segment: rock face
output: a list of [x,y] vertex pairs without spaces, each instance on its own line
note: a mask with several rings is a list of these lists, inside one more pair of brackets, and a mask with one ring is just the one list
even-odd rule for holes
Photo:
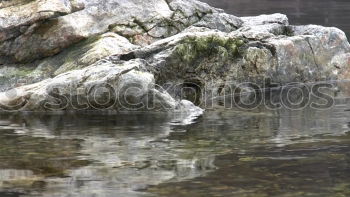
[[[0,103],[3,108],[22,110],[49,110],[45,104],[49,103],[63,110],[76,110],[71,98],[80,98],[86,103],[94,97],[94,103],[89,103],[89,109],[97,105],[102,108],[109,108],[117,110],[140,109],[173,109],[184,108],[189,104],[181,99],[190,100],[198,105],[204,106],[203,102],[210,98],[229,93],[241,82],[254,82],[258,85],[267,86],[292,82],[312,82],[324,80],[343,79],[349,77],[350,55],[350,46],[344,33],[338,29],[313,25],[303,26],[295,26],[289,25],[287,16],[280,14],[266,15],[239,18],[195,0],[156,0],[152,1],[130,0],[12,0],[0,2],[0,91],[16,88],[8,92],[0,93]],[[106,91],[94,91],[93,86],[114,91],[110,101],[102,105]],[[67,105],[57,95],[65,95],[71,104]],[[77,93],[77,89],[83,92]]]
[[[101,109],[105,108],[130,109],[146,109],[146,105],[151,104],[146,96],[151,95],[162,100],[159,102],[155,101],[155,106],[150,106],[156,108],[162,107],[171,109],[175,108],[175,100],[166,93],[162,93],[155,89],[154,79],[153,75],[145,71],[145,63],[139,60],[118,64],[114,64],[107,61],[102,61],[95,64],[84,69],[71,71],[58,76],[53,79],[49,79],[30,85],[17,88],[1,95],[3,97],[2,101],[6,101],[7,96],[11,99],[3,103],[7,106],[18,107],[25,110],[64,109],[71,109],[75,110],[84,109]],[[162,104],[165,106],[156,106],[158,104]],[[126,91],[131,88],[134,91]],[[56,97],[59,93],[62,97]],[[67,102],[70,100],[75,102]],[[83,105],[87,103],[91,105]]]
[[57,55],[53,56],[27,64],[13,64],[5,65],[0,68],[0,78],[1,83],[0,86],[0,90],[12,88],[16,85],[16,80],[20,83],[31,83],[38,82],[44,79],[72,70],[86,67],[107,56],[114,54],[126,53],[139,47],[132,44],[125,38],[113,33],[106,33],[99,36],[93,37],[83,41],[77,44],[73,45]]

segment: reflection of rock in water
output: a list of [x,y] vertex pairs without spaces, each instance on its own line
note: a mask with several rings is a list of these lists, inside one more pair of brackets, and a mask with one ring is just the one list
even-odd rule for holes
[[34,181],[35,181],[38,179],[31,170],[27,170],[9,169],[0,169],[0,187],[4,187],[9,186],[9,185],[18,183],[21,184],[28,184],[29,187]]
[[214,165],[218,168],[213,172],[209,172],[206,176],[176,183],[167,183],[149,187],[146,191],[162,196],[177,197],[181,194],[188,196],[281,196],[320,196],[324,195],[331,196],[335,193],[346,196],[349,194],[349,178],[348,174],[350,167],[349,162],[349,143],[350,137],[347,124],[350,118],[350,114],[344,111],[344,104],[327,110],[318,110],[307,108],[298,111],[285,109],[272,111],[261,108],[251,111],[241,111],[219,110],[212,112],[207,112],[201,123],[193,126],[185,134],[171,133],[169,139],[182,141],[191,147],[195,147],[197,151],[203,152],[215,149],[216,155]]
[[349,153],[350,149],[349,145],[350,135],[346,135],[339,137],[334,137],[324,141],[296,143],[285,147],[261,146],[258,145],[244,153],[235,153],[223,155],[216,157],[215,164],[219,168],[215,172],[209,173],[207,176],[195,178],[194,180],[175,183],[166,183],[155,186],[151,186],[147,191],[163,196],[172,197],[179,197],[181,193],[190,196],[246,196],[250,197],[263,196],[348,196],[350,179],[347,175],[350,168],[348,161],[350,157]]
[[[177,181],[201,176],[211,170],[216,169],[213,164],[214,158],[213,154],[208,155],[175,148],[185,146],[179,142],[173,142],[166,140],[176,119],[177,124],[182,122],[187,124],[191,122],[189,117],[196,118],[193,114],[179,113],[170,114],[162,113],[126,113],[107,116],[96,114],[85,115],[79,114],[43,116],[23,115],[14,115],[3,123],[8,122],[7,128],[14,128],[18,135],[32,136],[36,138],[45,137],[49,142],[55,139],[82,139],[76,152],[75,159],[93,161],[92,165],[76,169],[67,167],[69,178],[45,178],[46,186],[43,196],[62,196],[62,192],[75,196],[99,196],[132,195],[133,190],[143,189],[148,185],[158,184],[167,181]],[[182,121],[183,117],[187,121]],[[64,188],[64,192],[59,188]]]
[[[259,159],[267,167],[271,161],[263,158],[272,157],[282,161],[293,159],[300,159],[301,153],[297,152],[293,155],[274,155],[274,150],[292,149],[304,143],[314,145],[314,141],[327,143],[328,138],[322,139],[317,136],[337,135],[342,136],[348,130],[349,114],[343,111],[344,106],[338,106],[325,111],[308,108],[298,111],[285,109],[277,110],[268,110],[261,107],[251,111],[232,109],[218,109],[214,111],[207,111],[195,124],[183,126],[173,124],[181,122],[181,114],[163,113],[124,113],[104,115],[96,113],[67,114],[63,115],[31,114],[13,115],[9,117],[1,116],[1,134],[5,134],[6,128],[9,135],[13,135],[19,143],[27,142],[31,147],[25,150],[41,149],[45,153],[41,158],[62,166],[69,177],[52,177],[44,179],[45,183],[41,195],[51,197],[66,195],[87,197],[94,196],[148,196],[145,192],[150,185],[188,180],[206,175],[212,171],[216,178],[224,174],[215,175],[217,167],[226,167],[218,164],[218,156],[227,154],[239,156],[240,169],[246,169],[245,162],[255,162],[255,153],[267,150]],[[92,163],[80,163],[80,166],[72,165],[76,160],[87,161]],[[244,178],[245,173],[239,172],[234,167],[228,167]],[[13,143],[7,144],[1,143],[7,147],[13,147]],[[36,165],[30,165],[29,171],[35,169]],[[68,161],[62,162],[61,158],[69,157]],[[41,175],[41,172],[33,171],[34,175]],[[70,153],[62,156],[61,151]],[[8,165],[13,166],[16,160]],[[8,157],[11,162],[14,157]],[[24,151],[15,149],[20,153]],[[23,166],[18,169],[24,170]],[[34,192],[33,196],[39,194]]]
[[53,139],[49,141],[44,138],[36,138],[29,136],[16,134],[16,130],[21,126],[14,124],[10,124],[7,126],[1,126],[0,131],[1,131],[0,140],[1,147],[0,150],[0,188],[18,188],[22,189],[39,188],[43,185],[42,180],[47,177],[54,176],[60,177],[67,176],[66,169],[80,167],[89,164],[89,161],[83,159],[79,160],[75,158],[78,154],[80,140],[68,139],[63,140],[58,138]]

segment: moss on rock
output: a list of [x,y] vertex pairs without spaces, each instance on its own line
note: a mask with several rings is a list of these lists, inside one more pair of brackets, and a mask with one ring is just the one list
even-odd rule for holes
[[179,56],[181,60],[187,63],[191,63],[196,60],[202,58],[211,57],[214,55],[218,55],[226,60],[237,57],[239,54],[238,49],[245,43],[243,39],[239,38],[224,37],[216,36],[210,35],[212,36],[194,37],[188,37],[183,40],[180,44],[176,46],[175,50],[175,54]]

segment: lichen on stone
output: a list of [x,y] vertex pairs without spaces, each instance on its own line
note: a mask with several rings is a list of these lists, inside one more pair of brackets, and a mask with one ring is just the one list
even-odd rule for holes
[[206,58],[214,56],[212,55],[217,55],[222,56],[223,60],[227,60],[230,58],[236,58],[239,54],[238,49],[246,42],[241,38],[222,37],[215,35],[209,35],[211,36],[189,37],[185,38],[181,43],[175,47],[175,54],[185,62],[190,63],[200,58]]

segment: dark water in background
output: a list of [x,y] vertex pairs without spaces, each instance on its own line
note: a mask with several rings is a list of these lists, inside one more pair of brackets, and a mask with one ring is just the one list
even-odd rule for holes
[[338,27],[347,33],[348,39],[350,35],[350,0],[203,0],[201,1],[206,2],[213,6],[221,8],[227,12],[237,16],[250,16],[263,14],[282,13],[287,15],[291,24],[317,24],[327,26]]
[[335,106],[326,110],[319,110],[307,107],[302,110],[291,110],[283,108],[279,110],[269,110],[263,107],[250,111],[245,111],[234,109],[225,109],[219,106],[214,110],[208,110],[195,124],[184,126],[172,124],[178,115],[170,113],[137,113],[101,114],[97,113],[57,114],[0,114],[0,197],[44,196],[49,197],[204,197],[212,196],[259,197],[345,197],[350,196],[350,128],[350,83],[344,83],[337,96]]

